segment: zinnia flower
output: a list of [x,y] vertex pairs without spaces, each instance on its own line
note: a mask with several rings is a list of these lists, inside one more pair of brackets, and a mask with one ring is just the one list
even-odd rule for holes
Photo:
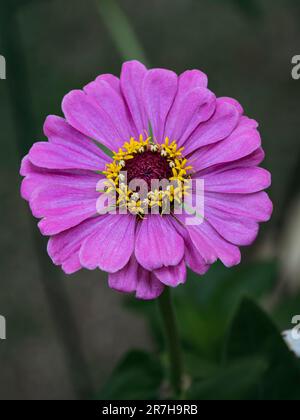
[[[258,166],[264,158],[257,122],[245,116],[241,105],[232,98],[217,98],[207,87],[207,76],[199,70],[186,71],[178,77],[174,72],[163,69],[147,69],[138,61],[123,64],[120,79],[110,74],[101,75],[81,90],[75,90],[66,95],[62,104],[64,118],[49,115],[44,126],[44,132],[49,141],[35,143],[21,164],[21,175],[25,177],[21,190],[23,198],[29,202],[33,215],[40,219],[39,228],[43,235],[50,236],[48,252],[54,263],[61,266],[65,273],[70,274],[84,268],[93,270],[98,268],[109,273],[109,287],[122,292],[135,293],[137,298],[150,299],[158,297],[166,286],[176,287],[186,281],[186,266],[202,276],[218,258],[227,268],[239,264],[241,258],[239,246],[250,245],[257,236],[260,222],[268,221],[272,212],[272,204],[264,190],[270,186],[270,174]],[[184,197],[196,198],[197,193],[193,185],[188,188],[187,181],[203,180],[204,189],[204,212],[202,223],[187,223],[191,214],[184,208],[180,215],[175,212],[175,204],[182,204]],[[112,192],[116,197],[113,213],[99,214],[99,199]],[[123,172],[127,174],[128,182],[139,178],[150,187],[147,195],[131,190],[125,182]],[[166,188],[150,188],[154,179],[172,181]],[[168,203],[170,212],[164,211]]]

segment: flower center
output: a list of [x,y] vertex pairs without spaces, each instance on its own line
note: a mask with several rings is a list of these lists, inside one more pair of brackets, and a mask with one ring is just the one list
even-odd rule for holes
[[164,179],[168,180],[172,175],[172,170],[166,157],[161,156],[161,154],[152,152],[151,150],[146,150],[144,153],[138,154],[131,159],[127,161],[123,171],[127,171],[127,181],[130,182],[136,179],[143,179],[147,184],[150,191],[151,188],[151,180],[158,180],[160,181]]
[[[181,204],[185,194],[188,194],[189,186],[185,185],[190,178],[190,172],[192,168],[182,154],[184,148],[178,148],[177,143],[166,138],[164,144],[155,144],[151,137],[145,138],[141,135],[138,140],[131,138],[129,142],[125,142],[123,146],[117,152],[113,152],[113,162],[106,165],[106,169],[103,173],[107,177],[106,188],[106,193],[116,195],[116,206],[129,209],[131,213],[136,214],[142,217],[151,209],[158,209],[159,214],[166,213],[166,209],[171,210],[175,203]],[[135,187],[138,183],[143,186]]]

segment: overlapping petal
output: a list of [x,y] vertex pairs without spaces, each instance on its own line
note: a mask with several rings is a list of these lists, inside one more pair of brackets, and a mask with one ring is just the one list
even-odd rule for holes
[[82,265],[86,268],[92,270],[97,268],[112,273],[117,272],[125,266],[129,260],[134,250],[135,238],[135,231],[136,219],[131,215],[108,215],[104,217],[100,217],[101,223],[99,220],[99,229],[85,240],[80,251],[80,260]]
[[164,289],[163,283],[159,281],[155,275],[151,272],[146,270],[138,264],[136,259],[133,255],[130,260],[126,266],[121,270],[115,273],[109,274],[109,286],[114,289],[121,292],[128,293],[135,293],[137,298],[145,300],[149,300],[154,299],[160,296]]
[[74,273],[82,268],[82,265],[79,258],[79,253],[82,245],[85,239],[94,233],[97,232],[106,218],[106,216],[99,218],[92,218],[85,221],[73,228],[51,237],[48,243],[48,252],[54,264],[61,265],[64,271],[68,274]]
[[159,215],[150,215],[141,222],[137,232],[135,250],[135,254],[138,261],[144,268],[150,271],[165,267],[178,265],[182,261],[184,254],[184,242],[182,238],[173,228],[171,223],[167,217],[162,217]]
[[142,97],[149,125],[149,128],[151,126],[154,138],[159,144],[164,140],[164,136],[166,121],[177,91],[178,79],[176,74],[172,71],[161,69],[154,69],[148,71],[143,80]]
[[[218,98],[208,89],[206,75],[199,70],[189,70],[178,76],[173,72],[165,69],[148,69],[136,60],[123,64],[120,78],[109,74],[101,75],[81,90],[74,90],[64,97],[62,107],[65,117],[48,116],[43,129],[48,141],[35,143],[21,163],[21,174],[24,178],[21,189],[22,197],[29,202],[33,215],[40,219],[39,227],[43,235],[50,236],[48,252],[54,263],[60,266],[69,275],[83,268],[103,270],[109,272],[109,286],[121,292],[133,293],[140,299],[156,299],[163,291],[165,286],[176,287],[186,281],[186,266],[202,276],[218,258],[228,267],[239,264],[241,256],[239,247],[251,244],[258,234],[259,223],[269,220],[273,210],[271,201],[264,191],[272,183],[269,172],[259,167],[264,158],[257,122],[245,116],[242,106],[234,99],[228,97]],[[98,183],[104,179],[102,172],[111,159],[102,151],[97,143],[115,152],[130,138],[151,133],[155,142],[162,143],[166,137],[184,149],[183,155],[193,167],[191,178],[204,180],[204,209],[203,222],[195,225],[187,220],[193,214],[169,215],[147,215],[142,220],[131,214],[116,214],[98,215],[97,202],[100,195]]]

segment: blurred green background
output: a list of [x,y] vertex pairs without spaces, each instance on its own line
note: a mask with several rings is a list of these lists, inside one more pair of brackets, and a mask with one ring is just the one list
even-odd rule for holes
[[[51,265],[26,203],[19,196],[20,178],[18,174],[21,155],[26,153],[32,143],[43,138],[42,125],[47,114],[61,114],[60,101],[68,91],[81,87],[101,73],[119,73],[124,58],[113,37],[121,28],[115,16],[110,15],[112,1],[98,0],[0,0],[0,53],[7,58],[7,80],[0,80],[1,134],[0,175],[0,314],[7,319],[7,341],[0,341],[0,399],[156,398],[169,396],[164,377],[166,360],[155,302],[141,303],[108,290],[105,274],[83,271],[68,278]],[[292,328],[291,318],[300,313],[300,198],[299,194],[300,148],[300,122],[299,113],[300,81],[291,79],[292,57],[300,53],[300,2],[292,0],[123,0],[119,3],[152,66],[170,68],[179,73],[188,68],[198,68],[209,74],[209,88],[219,96],[232,96],[243,104],[246,114],[259,121],[266,157],[263,165],[273,173],[273,184],[270,192],[275,209],[272,221],[262,228],[256,244],[243,252],[243,264],[229,271],[217,263],[203,279],[190,274],[187,285],[175,291],[177,312],[184,350],[188,385],[194,380],[187,397],[210,399],[300,399],[300,364],[283,344],[278,331]],[[129,58],[136,58],[126,36],[123,40]]]

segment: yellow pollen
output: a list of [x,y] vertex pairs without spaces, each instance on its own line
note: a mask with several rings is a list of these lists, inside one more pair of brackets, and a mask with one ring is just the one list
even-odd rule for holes
[[[189,194],[189,186],[186,185],[191,176],[192,167],[183,155],[184,147],[178,148],[176,141],[171,141],[167,136],[164,143],[160,144],[153,143],[153,138],[140,135],[138,140],[132,137],[130,140],[125,142],[122,147],[113,153],[112,162],[108,164],[103,172],[107,179],[105,193],[108,194],[117,194],[117,206],[122,207],[126,207],[132,213],[142,218],[147,214],[149,209],[156,207],[160,209],[160,213],[163,214],[169,203],[175,203],[181,204],[184,196]],[[126,171],[126,162],[145,152],[159,153],[167,162],[172,174],[169,178],[170,185],[167,186],[165,190],[159,190],[149,191],[146,196],[142,197],[138,192],[131,191],[125,183],[125,175],[121,172]]]

